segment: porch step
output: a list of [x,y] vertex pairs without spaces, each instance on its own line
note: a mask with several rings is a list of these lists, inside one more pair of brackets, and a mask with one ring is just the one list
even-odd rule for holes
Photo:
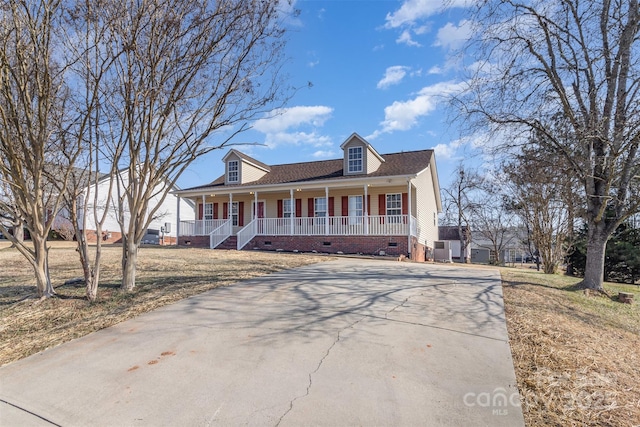
[[223,242],[217,247],[214,249],[235,250],[237,249],[237,236],[230,236]]

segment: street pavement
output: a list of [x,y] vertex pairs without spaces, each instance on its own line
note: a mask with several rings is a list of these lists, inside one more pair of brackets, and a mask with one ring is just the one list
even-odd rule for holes
[[0,368],[0,426],[461,426],[524,426],[505,323],[500,277],[497,270],[391,261],[342,258],[253,279],[208,292],[162,308]]

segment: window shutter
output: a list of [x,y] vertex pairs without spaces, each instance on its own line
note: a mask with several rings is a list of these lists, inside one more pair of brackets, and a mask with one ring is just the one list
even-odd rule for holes
[[334,216],[334,197],[332,196],[328,198],[328,215],[330,216]]
[[240,226],[244,226],[244,202],[240,201],[239,203],[238,201],[238,225]]
[[379,194],[378,198],[379,200],[379,207],[378,205],[379,211],[379,215],[386,215],[386,195],[384,194]]
[[218,219],[218,203],[213,203],[213,219]]
[[302,217],[302,199],[295,199],[295,216],[298,217]]
[[349,215],[348,208],[348,196],[342,196],[342,216],[345,217]]
[[278,218],[282,218],[283,216],[283,201],[282,199],[278,199],[277,202],[277,216]]
[[228,219],[228,204],[229,203],[225,202],[223,204],[223,219]]
[[198,219],[201,220],[203,219],[203,205],[201,202],[198,206]]
[[370,215],[371,215],[371,196],[369,193],[367,196],[367,202],[366,200],[367,206],[367,214]]
[[314,207],[314,198],[308,198],[308,217],[314,217],[315,210]]
[[402,193],[402,215],[407,215],[408,213],[408,193]]

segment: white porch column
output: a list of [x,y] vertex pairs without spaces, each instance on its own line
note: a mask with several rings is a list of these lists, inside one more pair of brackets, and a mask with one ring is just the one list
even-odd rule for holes
[[[202,216],[200,219],[200,235],[205,235],[204,218],[204,211],[205,199],[205,195],[202,195],[201,199],[202,207]],[[199,211],[200,213],[200,210],[199,209],[197,213],[196,211],[196,219]],[[198,224],[197,220],[196,223],[197,224]]]
[[295,211],[295,207],[294,190],[290,188],[290,235],[294,235],[294,231]]
[[229,195],[229,203],[228,207],[227,218],[228,220],[232,220],[232,209],[233,199],[233,195],[231,192]]
[[367,204],[368,196],[368,186],[366,183],[364,186],[364,193],[363,208],[364,216],[363,214],[364,224],[364,234],[367,235],[369,234],[369,221],[368,202]]
[[411,243],[411,234],[412,206],[412,188],[411,181],[409,178],[408,183],[408,209],[407,207],[408,214],[408,218],[407,222],[408,226],[408,247],[409,257],[410,259],[412,250]]
[[253,218],[256,219],[258,218],[258,191],[254,192],[254,214]]
[[330,230],[329,221],[329,190],[328,186],[326,187],[325,188],[325,200],[326,204],[325,219],[325,235],[329,235],[329,228]]
[[178,245],[178,239],[180,235],[180,205],[181,200],[180,196],[177,196],[177,208],[176,212],[177,214],[176,233],[176,245]]

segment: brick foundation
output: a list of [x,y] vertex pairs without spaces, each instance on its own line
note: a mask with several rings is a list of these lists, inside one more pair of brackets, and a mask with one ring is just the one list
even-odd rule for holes
[[210,238],[207,234],[207,236],[180,236],[178,239],[178,246],[188,246],[202,248],[209,248],[210,242]]
[[[245,246],[243,250],[256,250],[275,251],[280,250],[288,252],[296,251],[303,252],[311,252],[315,250],[319,253],[328,253],[335,254],[339,252],[351,254],[380,255],[381,251],[390,256],[397,256],[408,253],[406,236],[257,236]],[[179,236],[178,245],[204,248],[209,248],[209,236]],[[424,261],[430,259],[430,249],[416,240],[415,236],[412,240],[411,259],[415,261]]]
[[353,254],[360,253],[370,255],[379,255],[381,251],[388,255],[397,256],[401,254],[407,254],[407,238],[404,236],[258,236],[248,243],[244,249],[276,250],[308,252],[315,251],[322,253],[334,253],[341,252],[347,254]]

